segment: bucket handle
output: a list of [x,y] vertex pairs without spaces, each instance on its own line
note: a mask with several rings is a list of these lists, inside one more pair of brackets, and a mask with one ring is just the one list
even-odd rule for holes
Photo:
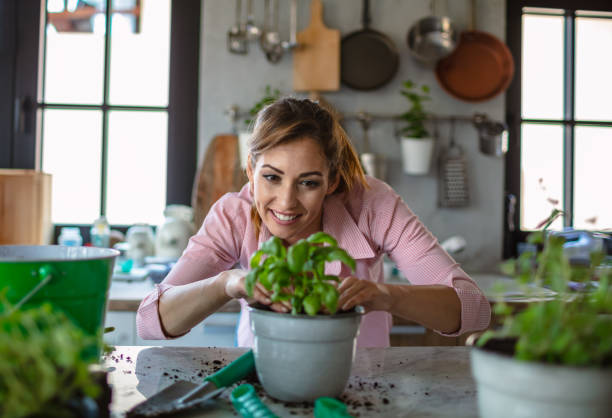
[[46,264],[41,266],[38,270],[39,283],[27,294],[16,304],[13,307],[11,313],[17,310],[30,299],[43,287],[51,281],[53,276],[53,270],[52,265]]

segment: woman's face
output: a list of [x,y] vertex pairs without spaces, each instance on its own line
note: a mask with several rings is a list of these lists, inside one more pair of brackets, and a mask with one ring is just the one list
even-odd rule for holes
[[325,197],[333,192],[337,186],[337,180],[330,184],[328,163],[318,143],[309,138],[303,138],[279,145],[259,155],[253,170],[251,163],[247,164],[247,172],[256,208],[263,222],[272,234],[283,240],[289,245],[321,229],[322,208]]

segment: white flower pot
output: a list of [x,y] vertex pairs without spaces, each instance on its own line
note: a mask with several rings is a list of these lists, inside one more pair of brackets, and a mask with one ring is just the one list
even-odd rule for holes
[[248,142],[250,139],[252,133],[249,131],[241,131],[238,136],[238,142],[240,160],[241,168],[245,169],[247,164],[248,150]]
[[474,347],[471,351],[472,372],[477,384],[479,415],[484,418],[523,417],[551,418],[592,417],[612,417],[612,369],[584,368],[520,361],[509,356]]
[[401,137],[400,142],[401,146],[403,169],[406,174],[415,175],[424,175],[429,172],[435,144],[433,138],[419,138]]
[[254,334],[254,345],[253,350],[257,375],[266,392],[274,398],[288,402],[313,401],[321,396],[336,397],[342,394],[348,381],[354,356],[361,317],[361,313],[351,312],[329,315],[292,315],[288,313],[280,313],[249,307],[251,328]]

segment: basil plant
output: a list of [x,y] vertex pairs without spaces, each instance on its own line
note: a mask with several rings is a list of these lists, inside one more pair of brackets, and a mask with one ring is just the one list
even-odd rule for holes
[[339,293],[334,283],[341,281],[338,276],[324,274],[325,262],[340,261],[355,271],[355,260],[344,250],[338,247],[337,242],[333,237],[323,232],[317,232],[305,239],[300,240],[286,249],[278,237],[272,237],[261,245],[260,249],[253,254],[250,260],[251,270],[246,277],[246,288],[248,295],[252,297],[255,284],[258,282],[269,291],[273,292],[270,298],[272,302],[289,301],[292,307],[292,314],[305,313],[312,316],[320,312],[324,306],[332,314],[336,313]]

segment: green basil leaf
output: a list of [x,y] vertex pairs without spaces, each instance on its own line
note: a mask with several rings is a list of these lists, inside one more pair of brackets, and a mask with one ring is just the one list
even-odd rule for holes
[[315,293],[312,293],[305,297],[303,301],[304,309],[308,315],[313,316],[317,314],[321,306],[321,301],[319,295]]
[[277,236],[272,236],[271,238],[264,242],[261,246],[260,250],[266,254],[280,258],[284,258],[284,247],[281,240]]
[[344,249],[336,248],[326,256],[326,261],[334,261],[338,260],[350,267],[353,272],[356,267],[355,261]]
[[337,310],[337,304],[339,295],[337,290],[334,286],[328,285],[325,290],[323,294],[323,303],[327,308],[333,315]]
[[264,253],[262,250],[258,250],[251,256],[250,263],[250,267],[253,269],[260,265],[260,262],[262,257]]
[[264,270],[259,273],[258,277],[258,281],[268,290],[272,290],[272,283],[269,276],[269,272],[266,270]]
[[330,245],[331,246],[336,247],[337,245],[337,241],[330,235],[324,232],[320,231],[309,236],[306,241],[312,244],[321,244],[326,243]]
[[298,273],[302,272],[305,263],[307,259],[309,246],[305,240],[300,240],[289,248],[287,256],[288,266],[292,273]]
[[284,287],[290,285],[290,272],[288,268],[283,264],[281,265],[276,265],[270,268],[270,281],[275,284],[279,283],[279,286]]
[[245,286],[248,296],[251,297],[253,296],[253,292],[255,284],[258,278],[258,276],[262,269],[262,267],[257,267],[249,271],[249,272],[246,276],[245,282]]

